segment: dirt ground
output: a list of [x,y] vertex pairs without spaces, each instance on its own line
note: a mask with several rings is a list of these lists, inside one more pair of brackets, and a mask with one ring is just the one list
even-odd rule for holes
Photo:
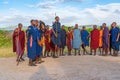
[[86,55],[88,56],[64,56],[56,59],[50,58],[45,58],[44,60],[45,62],[41,64],[37,64],[39,65],[35,67],[32,67],[28,66],[28,58],[25,58],[25,62],[21,62],[17,67],[16,64],[15,57],[9,58],[0,58],[0,80],[120,80],[120,57],[116,57],[108,56],[107,57],[101,56],[92,56]]

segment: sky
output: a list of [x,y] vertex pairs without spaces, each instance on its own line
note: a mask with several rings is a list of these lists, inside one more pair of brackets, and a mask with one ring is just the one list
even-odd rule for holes
[[21,23],[25,26],[29,26],[30,24],[30,20],[32,19],[36,19],[44,21],[47,25],[52,25],[52,23],[54,20],[55,14],[60,17],[60,21],[62,25],[73,26],[77,23],[77,24],[82,25],[94,25],[92,24],[100,25],[105,22],[108,25],[115,21],[116,22],[119,24],[120,24],[120,0],[0,0],[0,28],[2,28],[10,26],[14,26],[18,24],[19,23]]

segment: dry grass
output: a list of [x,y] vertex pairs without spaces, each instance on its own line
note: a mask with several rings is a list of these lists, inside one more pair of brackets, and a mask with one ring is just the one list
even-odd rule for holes
[[12,52],[12,48],[0,48],[0,58],[5,57],[11,57],[16,55],[16,54]]

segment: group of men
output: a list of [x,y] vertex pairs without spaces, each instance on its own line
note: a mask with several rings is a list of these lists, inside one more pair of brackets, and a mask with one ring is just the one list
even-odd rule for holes
[[[48,57],[52,56],[53,58],[57,58],[60,56],[65,56],[64,51],[66,45],[68,50],[68,55],[71,55],[71,52],[73,48],[75,52],[74,53],[75,57],[78,53],[78,55],[82,55],[81,54],[80,48],[82,47],[83,51],[83,55],[88,54],[92,55],[92,51],[94,50],[94,55],[96,55],[96,50],[99,49],[100,53],[100,55],[108,55],[109,50],[110,52],[110,54],[115,56],[119,55],[118,54],[120,41],[120,31],[118,27],[115,25],[118,25],[114,21],[111,25],[111,29],[109,30],[105,23],[103,23],[99,30],[96,25],[93,25],[93,29],[90,33],[87,31],[85,26],[83,26],[81,30],[78,27],[78,23],[77,25],[76,23],[74,28],[70,27],[68,27],[68,31],[65,30],[65,26],[63,24],[62,27],[60,21],[59,23],[59,18],[58,16],[55,17],[55,21],[52,26],[52,29],[49,29],[49,25],[45,25],[45,23],[41,21],[35,20],[31,20],[31,24],[26,31],[26,34],[22,29],[22,23],[18,24],[18,28],[15,29],[13,35],[13,52],[16,52],[17,56],[17,62],[24,61],[23,56],[25,49],[25,43],[27,42],[26,47],[27,45],[27,53],[29,60],[29,66],[37,66],[35,65],[44,62],[42,59],[42,57]],[[89,42],[90,44],[90,52],[87,51],[86,46],[89,46]],[[113,49],[113,55],[112,53],[112,48]]]

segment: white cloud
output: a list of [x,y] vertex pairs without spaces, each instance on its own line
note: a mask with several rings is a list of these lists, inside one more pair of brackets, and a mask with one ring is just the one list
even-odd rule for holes
[[82,2],[86,0],[57,0],[55,1],[62,2],[68,2],[72,1],[77,2]]
[[41,2],[40,2],[34,5],[30,4],[27,4],[28,7],[33,8],[38,8],[49,9],[54,7],[56,3],[57,5],[58,1],[57,0],[55,1],[49,0],[51,1],[47,1],[43,2],[45,1]]
[[[104,5],[96,5],[95,7],[91,8],[86,8],[81,10],[75,7],[69,6],[67,6],[63,8],[59,8],[55,7],[54,3],[50,2],[52,3],[45,2],[47,3],[42,3],[38,5],[36,6],[38,7],[33,7],[37,9],[37,12],[36,12],[29,14],[26,12],[20,11],[12,8],[8,11],[10,11],[10,15],[0,15],[1,16],[0,21],[3,24],[0,24],[0,27],[4,26],[5,24],[5,26],[14,25],[18,24],[20,22],[24,24],[25,25],[29,25],[30,18],[31,19],[35,19],[42,20],[47,24],[51,25],[54,20],[55,14],[56,13],[59,17],[60,15],[61,22],[62,24],[67,25],[73,25],[77,23],[81,25],[97,24],[99,25],[103,23],[104,22],[108,24],[109,25],[114,21],[116,21],[119,25],[120,23],[120,14],[119,16],[120,12],[120,3],[115,3]],[[46,4],[50,4],[47,6],[53,6],[49,8],[42,8],[37,6],[45,5]]]
[[3,1],[5,2],[1,2],[6,5],[10,3],[7,1]]

